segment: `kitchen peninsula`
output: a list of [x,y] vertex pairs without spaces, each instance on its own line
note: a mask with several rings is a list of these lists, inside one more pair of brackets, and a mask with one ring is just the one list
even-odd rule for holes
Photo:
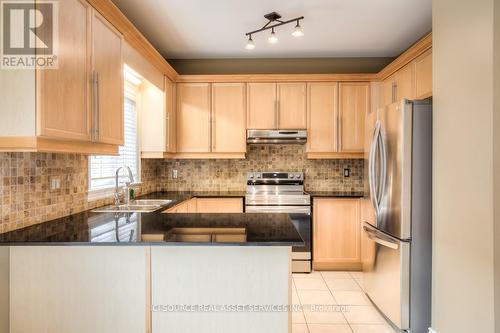
[[[186,214],[166,214],[161,212],[193,197],[211,194],[177,193],[177,197],[164,193],[148,194],[148,198],[171,198],[172,202],[157,212],[149,213],[95,213],[88,211],[0,235],[0,264],[8,276],[0,278],[1,288],[9,289],[9,298],[1,300],[0,309],[10,309],[10,331],[91,332],[162,332],[167,330],[175,332],[286,332],[291,324],[291,314],[285,311],[247,311],[229,312],[227,308],[237,306],[281,306],[290,304],[291,286],[291,247],[303,243],[288,214],[247,214],[241,213],[219,214],[202,213]],[[237,197],[238,194],[216,193],[217,197]],[[30,320],[20,320],[28,315]]]

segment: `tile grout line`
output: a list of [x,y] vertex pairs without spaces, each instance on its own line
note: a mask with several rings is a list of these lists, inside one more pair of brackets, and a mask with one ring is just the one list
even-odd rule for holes
[[[324,282],[327,287],[327,288],[334,300],[337,305],[339,305],[337,301],[337,300],[333,294],[332,290],[330,288],[326,282],[326,281],[322,273],[320,273],[321,276]],[[345,312],[342,312],[342,316],[343,316],[348,326],[352,333],[354,333],[354,332],[344,313]],[[349,276],[351,275],[349,274],[348,274]]]
[[[302,306],[302,302],[298,294],[298,290],[296,285],[295,283],[295,279],[292,275],[294,289],[297,296],[299,302],[301,306],[301,312],[304,319],[304,320],[306,327],[307,333],[311,333],[310,332],[307,320],[304,312]],[[292,322],[292,331],[293,329],[293,320]]]

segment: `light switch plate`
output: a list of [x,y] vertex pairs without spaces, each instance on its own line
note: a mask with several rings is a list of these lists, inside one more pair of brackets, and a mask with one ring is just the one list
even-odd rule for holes
[[173,179],[177,179],[178,177],[178,170],[174,169],[172,171],[172,177]]

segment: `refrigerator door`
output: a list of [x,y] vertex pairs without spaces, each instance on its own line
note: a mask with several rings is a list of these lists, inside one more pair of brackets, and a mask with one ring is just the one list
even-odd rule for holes
[[412,144],[412,115],[413,111],[412,104],[404,100],[400,103],[395,103],[385,108],[379,113],[380,133],[381,138],[377,146],[377,150],[381,161],[380,173],[375,173],[376,195],[381,195],[377,210],[377,228],[382,231],[400,239],[409,239],[411,235],[411,188]]
[[410,305],[409,307],[410,285],[409,269],[410,263],[410,242],[400,240],[381,232],[374,227],[367,223],[363,223],[363,234],[371,241],[374,251],[371,262],[364,265],[364,285],[366,293],[372,301],[387,318],[395,325],[402,330],[409,329]]

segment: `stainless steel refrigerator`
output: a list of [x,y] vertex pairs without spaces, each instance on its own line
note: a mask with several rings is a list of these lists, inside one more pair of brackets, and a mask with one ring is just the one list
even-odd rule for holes
[[377,114],[367,117],[367,134],[371,139],[365,164],[367,171],[368,186],[365,200],[370,200],[374,214],[365,214],[363,224],[363,246],[364,258],[363,263],[365,292],[381,312],[399,329],[417,333],[427,333],[430,326],[431,314],[431,264],[432,226],[432,99],[417,101],[404,100],[379,110]]

